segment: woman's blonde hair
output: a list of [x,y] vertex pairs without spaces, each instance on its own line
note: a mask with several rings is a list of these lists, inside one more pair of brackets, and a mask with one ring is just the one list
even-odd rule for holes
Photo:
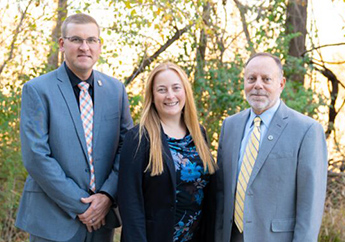
[[144,103],[139,128],[139,142],[141,141],[146,129],[150,142],[150,147],[149,162],[145,171],[151,171],[151,176],[161,175],[163,171],[162,142],[161,137],[161,128],[160,119],[153,101],[153,90],[154,80],[157,74],[166,70],[172,70],[176,72],[180,78],[185,91],[186,99],[182,118],[193,139],[197,151],[203,163],[204,171],[208,170],[210,174],[215,173],[216,165],[213,160],[206,141],[202,134],[198,120],[196,107],[194,101],[192,89],[185,72],[180,67],[173,63],[169,62],[165,62],[160,64],[153,69],[148,78],[146,85]]

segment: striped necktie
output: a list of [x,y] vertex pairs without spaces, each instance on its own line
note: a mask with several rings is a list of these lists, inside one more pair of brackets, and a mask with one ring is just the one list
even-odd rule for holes
[[82,121],[83,125],[87,148],[88,156],[89,160],[90,172],[91,174],[89,188],[93,191],[95,191],[95,178],[93,160],[92,153],[93,149],[92,145],[93,133],[93,105],[91,97],[88,91],[90,84],[86,82],[81,82],[77,85],[80,89],[79,101],[81,116]]
[[244,205],[247,186],[256,160],[259,149],[260,139],[260,129],[261,119],[257,116],[254,120],[254,127],[249,140],[246,146],[244,155],[240,171],[238,178],[237,185],[235,201],[235,210],[234,219],[239,231],[242,233],[243,231],[243,225]]

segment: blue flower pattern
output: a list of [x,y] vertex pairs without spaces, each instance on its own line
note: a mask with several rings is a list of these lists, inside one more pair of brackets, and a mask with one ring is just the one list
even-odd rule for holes
[[184,166],[182,166],[181,173],[181,180],[189,182],[195,181],[196,179],[200,178],[200,177],[202,173],[203,168],[197,165],[196,163],[189,162]]
[[182,242],[191,241],[200,221],[201,215],[201,207],[204,196],[204,189],[208,183],[209,179],[208,170],[205,173],[202,162],[196,150],[192,137],[188,134],[182,139],[176,139],[166,136],[173,159],[176,172],[176,208],[174,234],[173,241],[176,242]]

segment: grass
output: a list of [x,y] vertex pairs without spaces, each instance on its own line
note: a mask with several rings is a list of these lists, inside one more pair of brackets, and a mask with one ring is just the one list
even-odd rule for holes
[[339,208],[329,208],[328,211],[326,210],[323,217],[323,221],[319,237],[319,242],[344,242],[345,240],[345,206],[343,206]]
[[327,196],[321,229],[320,230],[319,238],[319,242],[345,242],[345,175],[340,174],[336,176],[328,176]]

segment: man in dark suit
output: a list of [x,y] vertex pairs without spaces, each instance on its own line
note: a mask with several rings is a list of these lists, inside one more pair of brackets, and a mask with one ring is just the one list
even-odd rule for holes
[[280,95],[284,88],[285,84],[281,62],[277,57],[267,53],[258,53],[250,58],[246,64],[244,76],[244,88],[247,100],[251,108],[226,118],[222,127],[218,152],[218,164],[220,168],[217,177],[216,242],[255,242],[259,241],[268,242],[316,242],[322,218],[326,190],[327,170],[327,150],[324,132],[322,126],[314,120],[287,107],[280,99]]
[[105,241],[113,241],[114,227],[119,226],[119,222],[115,212],[117,189],[119,155],[125,133],[132,125],[127,95],[123,84],[115,79],[92,69],[99,57],[101,50],[100,30],[96,21],[90,16],[83,14],[75,14],[67,18],[62,25],[62,36],[59,40],[59,46],[65,57],[65,62],[56,70],[36,78],[26,83],[23,88],[20,132],[21,136],[23,161],[28,173],[17,217],[16,226],[30,233],[30,241],[46,242],[51,241],[92,242]]

